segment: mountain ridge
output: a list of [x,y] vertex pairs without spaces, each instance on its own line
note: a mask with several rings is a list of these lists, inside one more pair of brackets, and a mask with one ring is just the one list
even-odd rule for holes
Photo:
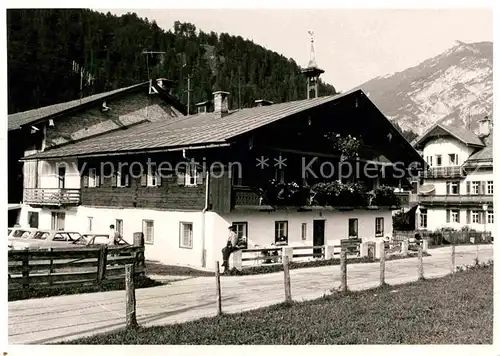
[[454,126],[468,127],[470,110],[470,128],[474,130],[477,126],[477,121],[487,115],[492,115],[493,43],[488,41],[469,43],[456,40],[456,45],[439,54],[405,70],[376,77],[352,89],[362,89],[390,120],[396,123],[404,130],[411,130],[419,134],[436,122]]

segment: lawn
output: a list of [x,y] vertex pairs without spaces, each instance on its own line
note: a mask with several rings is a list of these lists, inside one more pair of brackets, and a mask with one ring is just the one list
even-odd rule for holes
[[439,279],[422,281],[400,286],[380,288],[367,291],[343,294],[337,293],[314,301],[275,306],[238,314],[224,315],[220,317],[206,318],[187,323],[158,327],[141,328],[134,330],[123,330],[68,342],[72,344],[491,344],[493,329],[493,267],[489,266],[463,272]]

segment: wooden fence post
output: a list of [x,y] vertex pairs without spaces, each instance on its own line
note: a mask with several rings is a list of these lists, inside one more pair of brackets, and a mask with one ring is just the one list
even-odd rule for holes
[[341,250],[340,259],[341,279],[341,291],[343,292],[347,292],[347,251],[345,247],[342,247]]
[[[54,274],[53,267],[53,258],[52,253],[53,249],[51,246],[48,250],[48,251],[50,255],[50,260],[49,273],[49,277],[53,272]],[[52,278],[49,281],[49,285],[53,285]]]
[[107,245],[101,245],[100,247],[98,261],[97,280],[97,284],[101,284],[102,282],[105,278],[107,261]]
[[134,328],[138,326],[136,316],[136,308],[135,289],[135,285],[134,281],[135,277],[135,265],[125,265],[125,273],[126,295],[126,328]]
[[284,277],[285,297],[285,301],[286,303],[290,303],[292,302],[291,291],[291,285],[290,278],[288,261],[289,257],[288,255],[284,255],[282,258],[283,262]]
[[452,245],[451,260],[451,273],[454,274],[455,272],[455,245]]
[[220,276],[220,272],[219,261],[215,261],[215,267],[216,287],[216,296],[217,314],[218,316],[222,314],[221,297],[221,293]]
[[144,248],[145,247],[144,234],[141,232],[136,232],[134,233],[133,234],[133,239],[134,239],[133,243],[134,247],[143,248],[139,251],[135,252],[136,261],[136,265],[139,266],[144,267],[145,263],[145,259]]
[[381,250],[380,261],[380,286],[384,286],[385,284],[385,258],[386,256],[385,249],[383,249]]
[[29,252],[28,248],[25,248],[25,253],[23,257],[22,264],[23,270],[22,268],[23,283],[22,281],[23,289],[28,289],[29,287]]
[[478,264],[479,264],[479,244],[476,244],[476,256],[475,263]]
[[424,279],[423,260],[423,247],[421,242],[418,246],[418,280],[422,280]]

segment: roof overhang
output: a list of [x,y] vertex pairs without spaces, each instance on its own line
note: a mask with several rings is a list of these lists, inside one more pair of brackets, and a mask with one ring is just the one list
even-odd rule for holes
[[231,145],[230,143],[226,142],[217,142],[213,143],[198,145],[192,145],[172,147],[155,149],[135,150],[126,151],[104,152],[92,154],[83,154],[50,156],[46,157],[43,156],[43,152],[41,153],[23,157],[19,161],[36,160],[52,161],[56,160],[67,159],[92,158],[97,157],[122,156],[127,156],[141,154],[148,154],[168,152],[177,152],[185,150],[191,150],[206,149],[223,147],[227,147]]

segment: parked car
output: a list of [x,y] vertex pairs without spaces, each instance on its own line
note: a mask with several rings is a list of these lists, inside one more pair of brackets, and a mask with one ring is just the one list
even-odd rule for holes
[[[86,241],[87,245],[108,245],[109,243],[109,235],[107,234],[84,234],[83,236]],[[119,247],[120,246],[126,246],[130,245],[129,243],[122,239],[118,242]]]
[[86,241],[79,232],[63,231],[37,230],[33,235],[28,238],[20,239],[21,238],[9,239],[9,248],[14,250],[23,249],[37,249],[60,248],[86,247]]
[[8,228],[8,238],[28,238],[34,234],[39,229],[33,228],[32,228],[10,227],[12,228]]

